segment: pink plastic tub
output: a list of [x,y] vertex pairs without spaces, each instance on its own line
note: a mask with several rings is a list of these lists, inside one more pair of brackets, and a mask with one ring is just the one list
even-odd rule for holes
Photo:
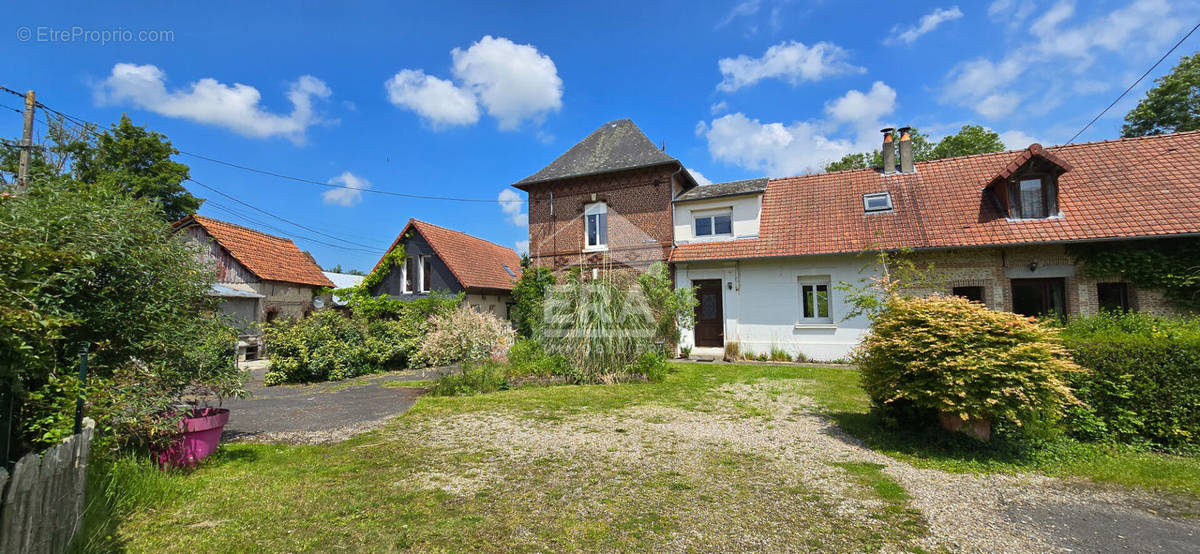
[[173,444],[163,449],[154,449],[161,466],[189,467],[193,466],[217,450],[223,428],[229,420],[229,410],[221,408],[205,408],[192,412],[180,422],[181,435]]

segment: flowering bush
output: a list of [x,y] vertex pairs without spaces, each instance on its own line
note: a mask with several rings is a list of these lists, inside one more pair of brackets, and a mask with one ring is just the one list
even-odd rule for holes
[[1069,358],[1055,328],[1016,314],[992,310],[959,297],[910,298],[891,295],[882,311],[872,317],[872,330],[853,356],[860,369],[862,384],[874,406],[891,417],[902,415],[909,409],[955,416],[965,421],[1009,422],[1018,426],[1035,418],[1057,419],[1064,407],[1079,403],[1065,383],[1067,375],[1082,371]]
[[439,366],[462,362],[464,366],[475,365],[488,361],[504,364],[508,350],[514,342],[515,333],[508,324],[492,314],[479,312],[464,305],[454,310],[431,318],[429,331],[425,336],[413,360],[413,365]]

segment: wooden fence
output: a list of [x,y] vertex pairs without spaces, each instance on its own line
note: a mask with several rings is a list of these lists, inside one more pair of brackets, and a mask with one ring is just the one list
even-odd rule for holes
[[95,422],[85,417],[83,432],[70,437],[41,455],[34,453],[27,454],[16,463],[11,475],[0,467],[0,490],[4,493],[0,505],[0,553],[58,554],[66,550],[79,528],[84,506],[88,458]]

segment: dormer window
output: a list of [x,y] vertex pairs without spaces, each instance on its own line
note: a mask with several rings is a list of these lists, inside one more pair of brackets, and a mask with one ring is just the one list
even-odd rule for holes
[[1010,182],[1009,191],[1009,217],[1013,219],[1038,219],[1051,217],[1058,214],[1056,178],[1051,175],[1035,176],[1027,175],[1015,176]]
[[694,232],[696,237],[730,236],[732,233],[731,210],[714,211],[704,212],[694,214]]
[[863,194],[863,199],[864,211],[869,213],[876,212],[890,211],[893,207],[891,197],[887,191],[882,193]]

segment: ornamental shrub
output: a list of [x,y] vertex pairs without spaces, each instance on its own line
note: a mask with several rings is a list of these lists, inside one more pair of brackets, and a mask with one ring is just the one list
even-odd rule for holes
[[490,313],[479,312],[463,304],[453,311],[435,316],[430,319],[430,330],[424,337],[413,359],[414,366],[442,366],[460,362],[464,367],[478,365],[488,361],[502,363],[507,361],[507,353],[514,340],[515,333],[507,323]]
[[271,370],[264,378],[267,385],[334,380],[340,380],[375,372],[406,367],[417,332],[402,321],[368,321],[331,310],[322,310],[300,321],[281,320],[267,325],[264,330],[264,337],[271,363]]
[[1081,370],[1069,358],[1056,329],[1017,314],[995,311],[957,296],[911,298],[894,295],[887,298],[883,310],[872,316],[872,330],[854,354],[854,362],[859,366],[862,384],[874,407],[889,419],[936,414],[953,414],[965,420],[983,420],[1020,426],[1033,420],[1054,421],[1064,408],[1078,403],[1064,380]]
[[1200,318],[1166,318],[1143,314],[1107,314],[1073,319],[1063,330],[1065,343],[1078,364],[1092,371],[1073,375],[1069,381],[1076,395],[1085,404],[1068,409],[1066,420],[1068,432],[1079,439],[1139,443],[1174,449],[1195,449],[1200,443]]
[[569,374],[569,367],[565,359],[560,356],[549,356],[535,339],[520,339],[508,351],[509,368],[510,374],[514,376],[565,376]]

